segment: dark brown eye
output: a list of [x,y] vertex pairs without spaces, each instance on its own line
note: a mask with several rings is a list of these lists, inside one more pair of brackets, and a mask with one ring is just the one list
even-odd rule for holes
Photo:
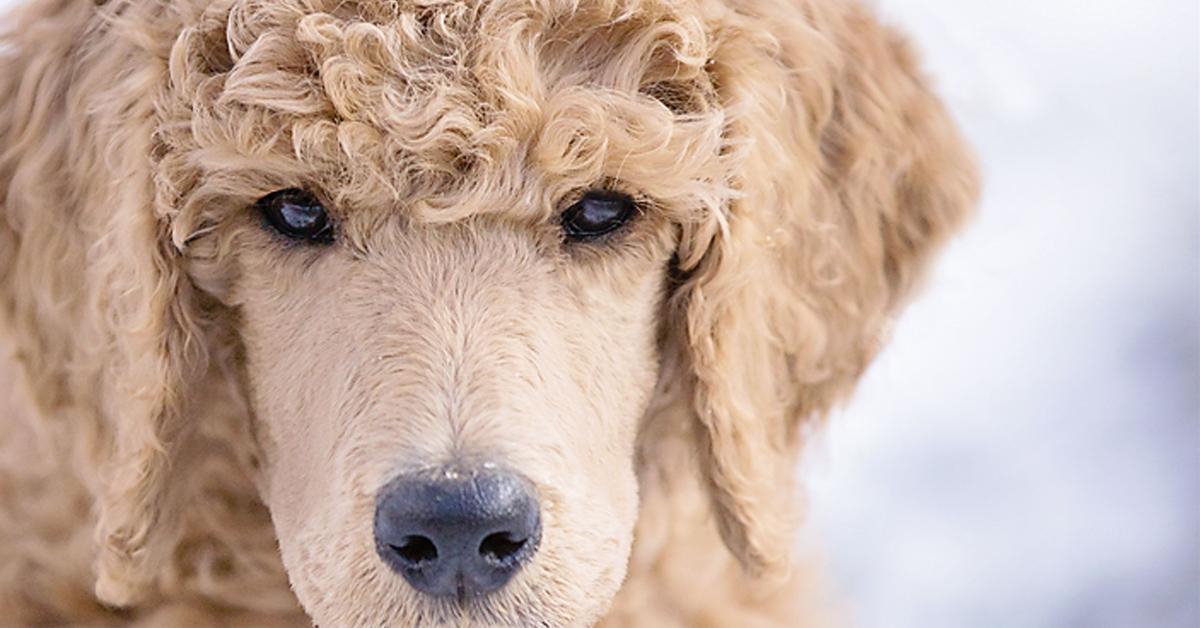
[[331,242],[333,238],[332,224],[326,210],[319,200],[310,193],[298,188],[288,188],[271,193],[257,201],[256,206],[263,218],[273,229],[292,239],[324,243]]
[[608,191],[589,191],[577,202],[564,211],[561,218],[562,228],[568,239],[579,241],[591,239],[612,232],[624,225],[636,215],[637,207],[633,199],[624,194]]

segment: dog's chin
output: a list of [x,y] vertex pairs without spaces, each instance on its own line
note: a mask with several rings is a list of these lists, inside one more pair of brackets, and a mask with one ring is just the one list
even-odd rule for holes
[[348,601],[349,604],[315,604],[313,608],[306,605],[306,610],[317,628],[344,626],[430,627],[441,626],[463,628],[590,626],[598,622],[610,600],[585,600],[569,604],[562,600],[540,599],[522,599],[501,595],[490,595],[466,600],[394,600],[374,605],[365,600]]
[[[431,597],[418,593],[393,574],[372,568],[344,574],[357,574],[364,577],[352,583],[317,577],[293,578],[293,588],[306,612],[318,628],[366,626],[406,627],[410,626],[485,627],[526,627],[591,626],[598,622],[610,606],[621,581],[608,572],[590,587],[565,586],[551,578],[537,580],[550,585],[544,588],[529,582],[481,596],[461,599]],[[319,568],[308,572],[312,577],[325,570]]]
[[[561,601],[545,599],[541,600],[517,600],[510,597],[493,595],[467,600],[426,603],[417,615],[423,620],[415,625],[447,626],[480,628],[489,627],[586,626],[594,624],[598,617],[598,613],[580,613],[581,605],[577,604],[568,613]],[[388,625],[402,626],[410,624],[397,622]]]

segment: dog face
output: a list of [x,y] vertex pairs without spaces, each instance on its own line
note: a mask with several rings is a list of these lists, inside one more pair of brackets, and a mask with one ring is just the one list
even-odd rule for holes
[[[671,45],[697,46],[656,22],[641,21],[598,34],[583,26],[527,33],[506,23],[516,17],[467,15],[455,4],[381,17],[360,6],[348,13],[279,14],[279,8],[235,5],[229,10],[248,23],[267,22],[209,102],[201,86],[187,98],[192,107],[212,112],[212,129],[247,130],[261,146],[238,145],[236,132],[178,154],[205,161],[205,181],[190,196],[227,209],[207,244],[232,253],[203,262],[194,241],[191,273],[237,315],[236,330],[263,457],[261,484],[292,585],[308,612],[322,625],[468,623],[484,625],[583,624],[598,618],[623,579],[637,510],[634,441],[659,376],[671,266],[682,224],[717,210],[730,191],[710,175],[721,170],[723,118],[704,68],[661,57]],[[622,65],[644,74],[670,74],[690,111],[674,111],[643,88],[649,77],[613,74]],[[514,37],[564,39],[557,50],[488,49],[481,41]],[[242,108],[313,110],[266,120]],[[184,57],[204,61],[213,54],[203,34]],[[488,76],[502,91],[479,84]]]
[[[293,588],[318,623],[330,625],[414,625],[463,621],[488,625],[569,624],[593,620],[615,592],[624,572],[637,505],[633,442],[659,370],[657,330],[673,236],[662,220],[630,205],[630,223],[595,241],[565,238],[559,222],[530,221],[506,207],[444,225],[416,225],[391,208],[359,232],[350,214],[336,222],[331,243],[287,242],[272,227],[249,226],[239,234],[240,278],[231,300],[241,309],[247,376],[265,455],[263,489]],[[586,194],[571,211],[606,212]],[[491,540],[513,545],[493,551]]]
[[[575,2],[196,1],[170,4],[112,0],[44,8],[80,40],[75,47],[47,47],[14,28],[0,72],[0,140],[0,184],[7,186],[0,240],[0,291],[28,370],[46,400],[68,398],[104,444],[101,478],[90,484],[98,517],[97,593],[110,604],[132,605],[172,567],[187,510],[202,510],[204,481],[229,484],[211,445],[243,462],[270,514],[289,579],[304,608],[320,625],[579,625],[601,616],[623,579],[638,510],[637,475],[656,462],[638,449],[645,425],[663,420],[695,446],[697,474],[711,496],[713,519],[729,551],[754,575],[784,572],[794,529],[789,486],[804,418],[820,415],[851,389],[931,253],[959,223],[975,197],[974,171],[954,127],[922,81],[904,44],[853,4],[823,0],[739,3],[650,0]],[[213,432],[213,413],[241,427]],[[94,346],[65,345],[60,338],[96,338]],[[209,579],[246,577],[234,567]],[[38,251],[62,252],[51,264]]]

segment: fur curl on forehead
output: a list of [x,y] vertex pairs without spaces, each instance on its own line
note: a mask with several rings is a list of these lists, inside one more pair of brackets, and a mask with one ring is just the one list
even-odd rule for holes
[[[170,95],[164,111],[170,152],[165,168],[184,182],[169,191],[196,205],[214,206],[212,196],[239,193],[251,198],[281,184],[306,182],[323,190],[346,212],[401,207],[405,215],[422,223],[452,221],[483,211],[500,211],[529,220],[547,219],[573,191],[608,180],[648,195],[683,221],[719,214],[733,193],[730,177],[737,152],[725,132],[729,117],[719,101],[709,69],[711,41],[698,11],[656,3],[414,3],[235,3],[217,2],[181,33],[170,54]],[[206,221],[194,219],[180,221],[178,229]]]

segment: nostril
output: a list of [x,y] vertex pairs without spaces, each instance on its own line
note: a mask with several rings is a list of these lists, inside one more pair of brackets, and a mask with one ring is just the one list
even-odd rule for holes
[[429,538],[419,535],[411,535],[403,538],[399,545],[393,544],[389,546],[395,554],[412,566],[416,566],[436,560],[438,556],[436,545]]
[[517,555],[527,544],[528,538],[516,539],[511,532],[498,532],[489,535],[482,540],[479,549],[480,555],[488,562],[499,565],[505,565],[512,562]]

